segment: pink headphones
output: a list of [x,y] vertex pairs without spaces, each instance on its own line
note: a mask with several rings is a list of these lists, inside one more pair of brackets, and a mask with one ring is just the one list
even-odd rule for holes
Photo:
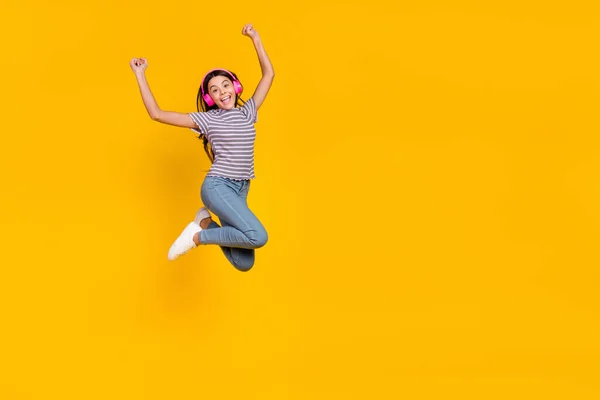
[[209,107],[215,104],[209,93],[204,94],[204,81],[208,75],[212,72],[217,71],[223,71],[230,75],[234,88],[235,93],[239,95],[243,90],[241,83],[236,79],[230,71],[223,69],[214,69],[207,72],[201,82],[201,89],[202,97]]

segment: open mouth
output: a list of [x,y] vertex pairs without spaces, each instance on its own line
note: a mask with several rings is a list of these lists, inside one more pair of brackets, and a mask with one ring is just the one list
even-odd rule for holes
[[229,104],[231,100],[231,96],[226,96],[221,99],[221,102],[226,105],[227,104]]

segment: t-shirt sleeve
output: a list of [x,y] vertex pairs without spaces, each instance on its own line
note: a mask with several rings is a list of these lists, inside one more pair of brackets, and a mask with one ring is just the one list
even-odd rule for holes
[[190,128],[195,132],[203,134],[208,135],[209,125],[209,121],[208,117],[205,112],[194,112],[189,114],[192,119],[198,127],[198,129],[194,128]]
[[253,123],[257,123],[258,117],[254,99],[252,96],[242,107]]

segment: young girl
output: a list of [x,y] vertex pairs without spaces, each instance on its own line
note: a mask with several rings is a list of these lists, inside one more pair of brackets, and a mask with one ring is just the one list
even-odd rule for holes
[[[255,249],[265,245],[268,238],[267,232],[261,223],[248,207],[247,198],[251,179],[254,179],[254,144],[256,133],[254,125],[257,120],[257,111],[264,101],[274,78],[274,71],[259,36],[250,23],[243,27],[242,34],[250,38],[258,55],[262,76],[251,98],[244,103],[239,96],[244,89],[234,72],[222,69],[210,70],[202,80],[197,99],[198,112],[182,113],[161,110],[157,104],[146,80],[145,73],[148,63],[145,58],[131,60],[130,65],[135,74],[146,109],[152,120],[171,125],[189,128],[199,134],[212,165],[203,182],[201,189],[201,198],[205,206],[198,211],[194,220],[188,224],[169,250],[168,259],[173,260],[201,244],[216,244],[220,246],[228,260],[240,271],[247,271],[254,265]],[[212,221],[209,210],[219,217],[221,225]]]

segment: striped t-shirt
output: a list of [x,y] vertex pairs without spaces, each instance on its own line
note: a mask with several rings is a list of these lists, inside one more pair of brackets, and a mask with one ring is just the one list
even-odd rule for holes
[[254,100],[252,96],[243,106],[234,108],[230,110],[219,109],[202,112],[189,113],[199,129],[191,128],[198,133],[205,134],[212,148],[214,161],[207,175],[225,177],[238,180],[254,179],[254,145],[256,134],[254,124],[257,120],[257,114]]

